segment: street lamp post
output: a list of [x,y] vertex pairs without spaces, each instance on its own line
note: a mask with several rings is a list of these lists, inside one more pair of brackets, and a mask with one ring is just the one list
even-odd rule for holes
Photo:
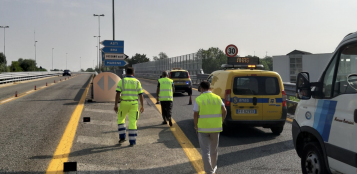
[[80,72],[82,72],[81,69],[81,56],[80,59]]
[[[104,14],[94,14],[92,15],[96,17],[97,15],[98,17],[98,21],[99,29],[99,33],[98,38],[99,36],[98,40],[100,37],[100,17],[104,17]],[[99,68],[101,72],[101,65]],[[98,47],[99,50],[99,45]],[[100,61],[99,64],[100,66]],[[99,44],[99,40],[98,43]]]
[[8,26],[0,26],[0,28],[4,28],[4,73],[6,71],[6,67],[5,58],[6,57],[5,54],[5,29],[10,27]]
[[36,66],[37,61],[36,56],[36,43],[39,41],[35,41],[35,68]]
[[97,49],[97,64],[99,70],[99,50],[98,52],[99,48],[99,44],[100,36],[95,36],[93,37],[97,38],[97,47],[96,45]]
[[67,54],[69,53],[66,53],[66,70],[67,68]]
[[52,48],[52,71],[53,69],[53,49],[55,48]]

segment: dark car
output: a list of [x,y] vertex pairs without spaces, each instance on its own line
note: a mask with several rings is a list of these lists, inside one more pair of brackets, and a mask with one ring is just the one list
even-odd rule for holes
[[71,76],[71,71],[69,70],[64,70],[63,75],[64,76]]

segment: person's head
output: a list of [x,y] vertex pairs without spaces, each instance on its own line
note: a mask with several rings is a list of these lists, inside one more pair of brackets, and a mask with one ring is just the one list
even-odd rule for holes
[[202,92],[207,91],[210,89],[210,83],[207,81],[203,81],[200,83],[200,87]]
[[162,77],[164,78],[168,76],[166,75],[168,75],[166,71],[164,71],[162,73]]
[[130,67],[129,66],[126,70],[126,75],[134,75],[135,71],[134,73],[134,68]]

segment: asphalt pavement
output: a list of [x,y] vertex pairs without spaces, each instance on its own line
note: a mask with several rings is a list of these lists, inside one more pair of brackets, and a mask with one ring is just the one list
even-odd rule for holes
[[[217,173],[260,173],[265,174],[270,173],[274,174],[279,173],[301,173],[300,160],[294,148],[292,138],[291,130],[292,126],[290,122],[286,122],[284,129],[280,136],[273,135],[270,129],[260,128],[251,128],[241,127],[233,128],[230,133],[221,134],[220,138],[219,147],[218,168]],[[175,93],[174,98],[173,113],[172,117],[183,131],[187,137],[198,151],[200,150],[197,136],[194,129],[193,120],[193,105],[188,105],[189,99],[187,93]],[[152,80],[140,79],[143,87],[146,90],[156,97],[156,91],[157,81]],[[192,100],[194,101],[196,97],[201,93],[193,89]]]
[[[62,76],[55,76],[43,78],[33,80],[14,82],[16,83],[1,84],[0,87],[0,101],[6,99],[10,97],[14,97],[16,92],[19,95],[23,93],[27,92],[31,90],[34,90],[36,85],[36,88],[39,88],[47,85],[49,85],[55,82],[59,83],[57,82],[64,81],[66,78],[67,80],[69,76],[64,76],[60,75]],[[73,75],[72,77],[69,78],[73,78]]]
[[[45,172],[74,110],[84,91],[90,80],[90,74],[84,74],[42,89],[12,101],[0,105],[0,173],[20,174],[24,173],[35,174]],[[11,88],[22,87],[20,84],[9,87],[0,88],[1,94],[5,91],[11,91]],[[35,84],[42,84],[46,81],[43,79],[38,81],[26,83],[29,87]],[[23,90],[32,90],[27,88]]]
[[[130,147],[128,142],[118,146],[118,135],[116,119],[116,115],[113,110],[113,103],[92,103],[86,102],[77,127],[73,141],[73,145],[68,155],[68,162],[77,162],[78,171],[72,173],[159,173],[196,173],[200,155],[187,153],[193,149],[200,152],[197,136],[194,129],[192,105],[188,105],[189,99],[186,93],[174,93],[174,103],[173,112],[174,126],[170,129],[168,125],[161,125],[160,107],[153,102],[152,96],[156,96],[156,89],[157,81],[140,79],[144,89],[148,92],[145,96],[145,112],[139,116],[137,146]],[[85,89],[90,82],[90,75],[84,74],[65,81],[46,87],[34,92],[29,93],[22,97],[0,104],[0,160],[0,173],[28,173],[32,174],[45,173],[68,124],[74,113]],[[237,127],[231,129],[229,133],[220,134],[218,168],[217,173],[301,173],[300,160],[294,149],[291,133],[291,124],[287,122],[281,135],[277,136],[273,135],[270,129]],[[7,97],[7,93],[13,89],[25,91],[35,84],[45,83],[46,79],[24,83],[0,88],[0,101]],[[83,123],[83,117],[91,117],[91,122]],[[200,94],[193,90],[193,100]],[[192,144],[190,150],[183,144]],[[187,141],[183,142],[182,136],[187,137]],[[178,129],[182,130],[182,134],[178,135]],[[91,96],[89,91],[87,97]]]

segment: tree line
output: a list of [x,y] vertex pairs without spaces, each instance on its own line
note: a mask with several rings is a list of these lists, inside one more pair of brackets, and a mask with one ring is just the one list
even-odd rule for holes
[[[216,47],[211,47],[206,50],[204,49],[199,49],[197,52],[197,57],[202,60],[202,68],[204,72],[204,73],[209,74],[213,72],[214,71],[221,69],[221,65],[227,63],[227,57],[224,52],[220,49]],[[145,55],[147,54],[141,54],[137,53],[126,61],[130,64],[126,67],[132,67],[133,64],[148,62],[151,60]],[[260,58],[256,56],[255,56],[248,55],[244,57],[255,57],[259,58],[260,62],[264,67],[265,70],[273,71],[273,61],[272,57],[268,56],[263,57],[265,58]],[[169,58],[167,54],[161,51],[158,55],[153,57],[153,61]],[[240,57],[239,55],[236,56]]]
[[44,68],[36,66],[35,60],[31,59],[27,59],[19,58],[18,61],[12,61],[11,65],[7,66],[6,67],[7,62],[6,57],[3,53],[0,53],[0,72],[14,72],[33,71],[48,71]]

